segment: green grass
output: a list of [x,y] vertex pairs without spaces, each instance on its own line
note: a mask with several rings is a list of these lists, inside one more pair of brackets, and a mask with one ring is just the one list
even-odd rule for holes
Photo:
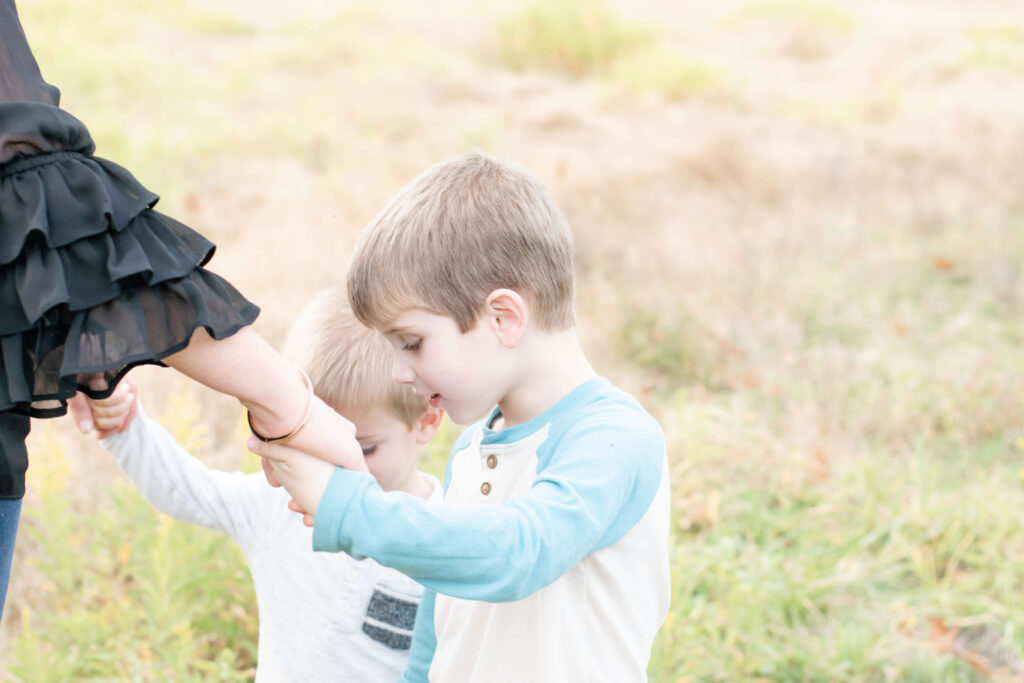
[[553,0],[533,3],[499,23],[498,30],[503,61],[513,68],[544,68],[574,76],[580,76],[600,70],[622,55],[653,40],[651,31],[620,19],[614,11],[599,0]]
[[910,456],[864,460],[847,465],[827,481],[788,487],[777,481],[760,482],[740,475],[722,484],[719,516],[710,526],[696,530],[674,529],[673,607],[657,643],[650,670],[652,680],[893,681],[918,680],[948,681],[983,680],[965,658],[946,653],[928,623],[942,623],[966,643],[982,640],[984,647],[963,646],[992,668],[1024,662],[1024,639],[1019,632],[1024,609],[1016,598],[1024,588],[1024,518],[1020,505],[1022,481],[1014,462],[1020,454],[1004,449],[1002,465],[979,467],[972,464],[978,453],[958,453],[957,459],[936,459],[922,450]]
[[256,659],[257,609],[250,577],[239,548],[219,533],[175,521],[157,512],[135,489],[122,480],[109,491],[109,504],[98,514],[84,516],[71,509],[67,465],[60,440],[52,440],[47,448],[34,451],[35,485],[42,489],[41,504],[25,509],[23,532],[37,546],[30,567],[40,577],[42,589],[20,613],[21,629],[14,642],[8,668],[19,680],[41,682],[78,680],[201,681],[243,681],[252,679]]
[[669,99],[679,101],[702,96],[714,95],[725,96],[730,94],[730,75],[725,69],[711,65],[700,60],[690,58],[661,46],[633,51],[617,59],[611,67],[611,79],[639,92],[659,92]]
[[842,33],[850,32],[857,24],[855,16],[839,4],[822,0],[758,0],[744,4],[729,17],[733,21],[742,23],[751,22],[778,22],[811,26],[817,29]]
[[[408,178],[419,138],[430,155],[450,154],[413,120],[374,107],[373,95],[408,87],[410,111],[445,105],[449,91],[431,88],[429,68],[459,59],[476,78],[510,79],[516,99],[490,100],[488,82],[471,82],[466,118],[423,119],[460,145],[496,146],[550,174],[547,160],[567,150],[589,161],[591,143],[622,151],[622,167],[596,152],[593,166],[551,184],[575,228],[609,234],[605,294],[581,286],[581,326],[603,326],[599,349],[628,383],[652,389],[644,398],[667,431],[673,485],[671,609],[652,651],[651,681],[983,681],[1024,669],[1024,469],[1022,273],[1024,230],[1010,192],[1018,165],[960,167],[962,147],[983,139],[1019,113],[1011,100],[997,113],[967,107],[997,92],[944,79],[940,93],[962,97],[964,135],[917,141],[908,128],[931,129],[934,113],[892,129],[884,116],[865,129],[867,99],[840,87],[796,90],[787,95],[844,124],[824,139],[818,126],[776,115],[788,100],[750,100],[749,111],[701,116],[700,110],[727,103],[735,74],[795,68],[769,51],[690,52],[599,3],[559,0],[513,8],[489,43],[465,55],[389,16],[392,7],[353,6],[325,19],[257,29],[245,16],[177,0],[134,0],[114,10],[65,0],[39,0],[18,5],[45,74],[91,128],[102,154],[122,163],[170,200],[209,168],[243,169],[252,160],[302,166],[317,143],[316,127],[329,120],[335,149],[358,158],[360,176],[345,191],[386,196]],[[71,475],[75,446],[46,436],[51,424],[35,426],[31,481],[39,495],[23,512],[27,589],[7,600],[16,629],[3,666],[18,680],[247,680],[255,663],[256,605],[242,557],[222,536],[163,518],[125,484],[94,492],[101,502],[92,507]],[[617,143],[615,127],[634,126],[614,109],[572,112],[586,125],[553,133],[526,124],[559,86],[541,88],[540,101],[500,66],[480,63],[479,49],[501,49],[505,66],[615,84],[680,102],[701,101],[664,143],[735,137],[738,153],[723,159],[745,170],[739,193],[728,173],[699,180],[656,148]],[[713,27],[724,43],[755,35],[775,44],[826,37],[822,54],[858,39],[856,14],[839,3],[788,0],[747,3]],[[957,28],[951,49],[970,67],[999,78],[1020,67],[1024,35],[1018,27],[972,20]],[[275,88],[318,76],[325,92],[380,81],[382,90],[356,91],[362,114],[334,119],[330,97],[281,103]],[[908,117],[936,91],[906,82],[885,63],[872,82],[884,108]],[[198,453],[209,438],[195,398],[181,395],[167,409],[174,435]],[[246,231],[281,230],[279,218],[226,200],[221,208]],[[423,468],[440,476],[458,429],[447,420],[426,453]],[[758,176],[778,171],[781,199],[759,203]],[[293,293],[320,271],[274,285]],[[200,49],[175,55],[165,47],[173,37]],[[643,251],[638,265],[620,255],[620,246]],[[721,233],[692,231],[690,226],[711,222]],[[693,144],[712,166],[724,160]],[[266,304],[263,321],[286,315]],[[609,125],[608,139],[582,135]],[[247,246],[224,243],[221,255]]]

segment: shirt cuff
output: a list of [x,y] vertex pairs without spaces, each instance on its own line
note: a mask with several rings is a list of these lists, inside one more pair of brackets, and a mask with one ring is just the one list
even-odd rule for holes
[[313,551],[349,552],[352,538],[351,529],[346,535],[342,527],[346,514],[367,487],[376,485],[376,481],[369,473],[347,470],[341,467],[336,467],[319,503],[314,520],[313,535]]

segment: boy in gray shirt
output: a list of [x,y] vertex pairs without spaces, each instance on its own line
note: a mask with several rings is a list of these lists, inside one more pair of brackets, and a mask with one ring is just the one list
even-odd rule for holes
[[[368,559],[358,561],[343,553],[313,553],[312,532],[287,506],[290,496],[284,489],[269,487],[262,473],[249,474],[212,470],[183,450],[166,430],[147,417],[127,381],[107,400],[89,401],[98,435],[131,481],[155,507],[173,518],[225,532],[241,546],[254,581],[260,612],[257,682],[298,681],[395,681],[406,666],[415,616],[423,587],[398,572]],[[441,499],[437,479],[418,470],[418,449],[435,434],[444,413],[391,379],[393,350],[383,336],[359,323],[351,313],[343,287],[323,291],[304,308],[290,331],[284,354],[307,372],[317,396],[353,421],[369,470],[385,490],[402,491],[423,499]],[[75,398],[81,411],[83,395]]]

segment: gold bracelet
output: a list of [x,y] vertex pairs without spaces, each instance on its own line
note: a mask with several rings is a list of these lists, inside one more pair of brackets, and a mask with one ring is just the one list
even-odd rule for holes
[[272,443],[285,441],[295,436],[306,424],[310,418],[314,396],[313,386],[308,376],[303,370],[298,369],[307,387],[308,391],[307,405],[303,416],[300,422],[292,431],[285,435],[277,437],[266,437],[260,434],[254,427],[251,414],[248,409],[246,411],[248,424],[253,435],[265,443]]

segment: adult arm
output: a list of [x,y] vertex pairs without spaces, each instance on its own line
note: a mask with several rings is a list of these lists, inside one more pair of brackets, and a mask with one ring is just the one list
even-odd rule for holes
[[236,397],[251,412],[255,428],[264,436],[273,437],[289,434],[301,421],[307,406],[311,402],[308,422],[295,436],[288,440],[289,445],[336,465],[357,471],[367,471],[360,447],[355,437],[355,426],[310,392],[298,370],[252,329],[247,327],[224,339],[214,340],[204,329],[197,330],[185,349],[164,359],[166,364],[213,389]]

